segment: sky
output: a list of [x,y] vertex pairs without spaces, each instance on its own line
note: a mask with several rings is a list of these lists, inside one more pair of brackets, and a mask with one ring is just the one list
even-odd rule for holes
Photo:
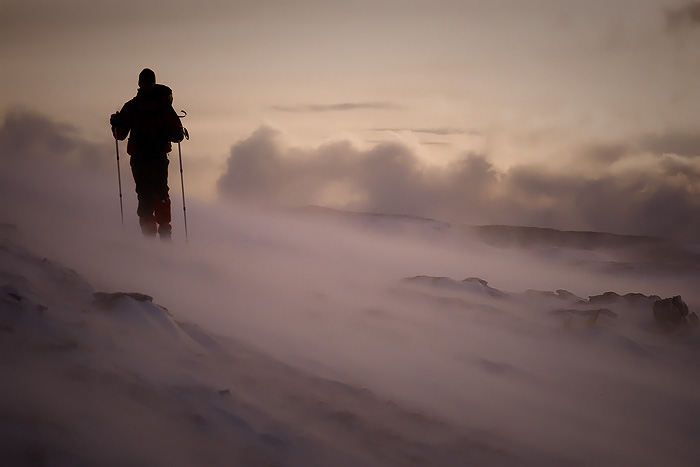
[[[179,318],[268,345],[270,351],[359,375],[386,391],[461,416],[477,426],[488,426],[491,408],[503,416],[501,424],[550,448],[566,450],[568,440],[591,456],[577,429],[560,429],[562,416],[574,413],[576,422],[601,417],[591,432],[601,450],[623,447],[637,460],[660,439],[673,441],[663,450],[679,458],[692,449],[692,433],[697,433],[695,364],[683,346],[647,330],[651,315],[633,314],[641,323],[618,319],[620,333],[583,333],[570,342],[553,315],[529,315],[518,309],[475,309],[473,314],[454,314],[449,296],[435,293],[436,302],[392,295],[405,278],[420,275],[461,279],[478,276],[500,291],[567,290],[582,297],[607,292],[682,295],[694,312],[699,305],[696,270],[612,265],[597,252],[499,250],[429,227],[411,236],[391,223],[378,233],[322,216],[306,218],[297,210],[259,211],[244,204],[293,207],[311,204],[351,210],[428,217],[459,224],[508,224],[676,237],[700,243],[700,80],[700,3],[685,1],[562,0],[178,1],[0,0],[0,224],[14,223],[39,256],[65,264],[89,278],[98,290],[147,292]],[[108,118],[136,93],[138,72],[146,66],[174,90],[175,109],[186,109],[191,140],[182,143],[190,241],[184,249],[177,152],[171,155],[170,185],[173,202],[173,245],[141,239],[124,143],[119,143],[125,226],[120,225],[114,142],[108,127]],[[542,430],[511,422],[511,408],[520,421],[537,420]],[[647,355],[668,345],[670,350],[656,359]],[[563,398],[560,383],[574,391]],[[583,368],[572,382],[570,369]]]
[[700,139],[697,135],[700,98],[700,2],[680,0],[571,0],[428,1],[420,0],[334,1],[167,1],[136,2],[3,0],[0,22],[0,131],[33,134],[36,123],[106,158],[115,156],[107,118],[136,93],[138,71],[149,66],[174,92],[174,106],[189,113],[183,122],[193,137],[182,145],[191,196],[305,204],[441,218],[452,222],[517,224],[697,238]]

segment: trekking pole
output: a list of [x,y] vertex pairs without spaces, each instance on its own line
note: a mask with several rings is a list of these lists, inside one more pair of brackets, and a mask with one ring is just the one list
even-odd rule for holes
[[[188,242],[188,233],[186,211],[185,195],[184,184],[184,175],[182,162],[182,158],[181,145],[179,141],[178,144],[179,162],[180,168],[181,182],[181,186],[183,205],[183,211],[185,234],[186,242]],[[187,129],[183,127],[183,131],[185,139],[189,140],[189,135]],[[180,116],[178,115],[179,118],[183,118],[188,114],[183,110],[180,111],[185,115]]]
[[178,141],[179,160],[180,166],[181,184],[183,203],[183,211],[184,223],[186,242],[188,242],[188,230],[187,226],[186,207],[185,201],[184,182],[183,168],[182,163],[181,146]]
[[120,158],[119,153],[118,140],[115,134],[115,140],[116,154],[118,174],[119,196],[122,228],[124,225],[124,218],[123,210],[122,191],[121,183],[120,166]]

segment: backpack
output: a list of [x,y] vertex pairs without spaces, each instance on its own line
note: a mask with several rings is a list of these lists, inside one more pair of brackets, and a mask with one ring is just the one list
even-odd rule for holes
[[184,138],[184,131],[180,119],[177,114],[172,105],[173,99],[172,89],[167,86],[160,84],[155,84],[153,91],[158,107],[155,119],[157,123],[157,128],[153,128],[154,134],[162,135],[161,137],[168,142],[181,142]]
[[164,85],[157,84],[150,92],[139,91],[136,97],[127,103],[123,109],[130,134],[127,150],[129,154],[160,152],[170,152],[172,148],[171,142],[181,142],[184,137],[184,131],[179,118],[172,106],[172,90]]

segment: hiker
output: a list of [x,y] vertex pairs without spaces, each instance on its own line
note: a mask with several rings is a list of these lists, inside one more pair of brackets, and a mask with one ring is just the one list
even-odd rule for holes
[[121,110],[111,115],[110,120],[114,137],[119,140],[123,140],[130,134],[127,146],[127,152],[130,156],[130,164],[135,183],[138,200],[137,214],[143,235],[154,237],[158,233],[161,239],[169,239],[171,235],[171,206],[168,183],[168,154],[172,149],[172,142],[179,143],[184,139],[183,127],[177,114],[172,106],[172,91],[169,87],[156,83],[155,73],[147,68],[140,72],[138,82],[139,89],[136,96],[124,104]]

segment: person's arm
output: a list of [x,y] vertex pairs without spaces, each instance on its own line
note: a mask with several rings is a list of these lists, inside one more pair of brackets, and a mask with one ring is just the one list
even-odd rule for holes
[[131,100],[122,107],[121,111],[117,112],[110,117],[110,122],[112,126],[112,131],[115,138],[119,140],[124,140],[131,129],[133,120],[133,105]]

